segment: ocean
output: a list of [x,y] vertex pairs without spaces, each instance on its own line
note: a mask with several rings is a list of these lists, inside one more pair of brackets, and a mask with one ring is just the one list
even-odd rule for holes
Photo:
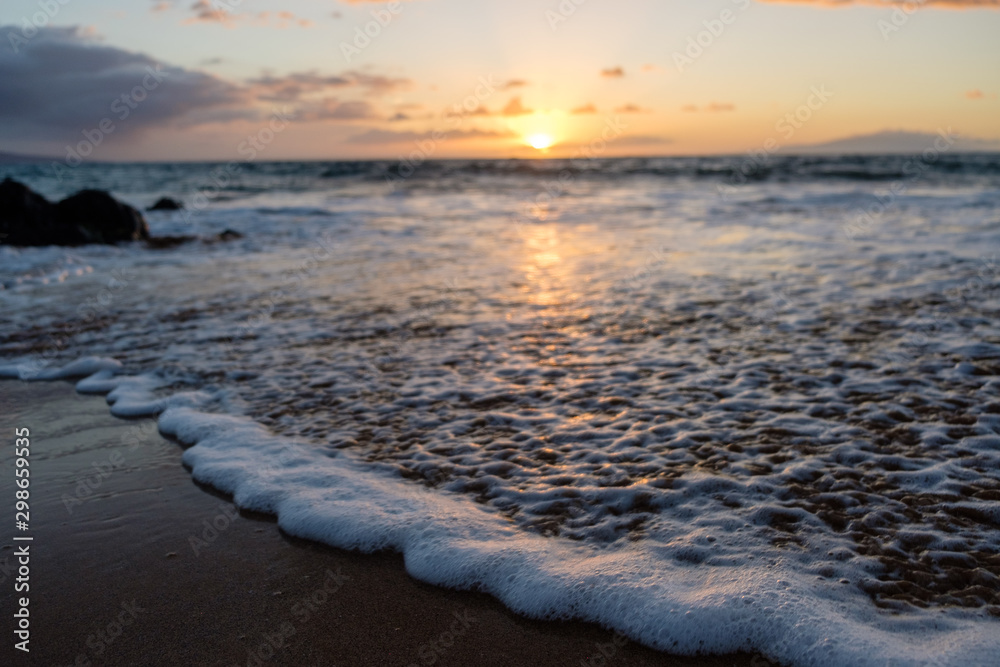
[[141,209],[165,195],[185,201],[186,210],[146,213],[153,235],[241,233],[241,238],[154,250],[140,245],[0,249],[0,375],[28,380],[79,378],[79,391],[106,393],[114,415],[158,415],[160,430],[184,443],[194,478],[233,495],[239,507],[274,514],[286,532],[346,549],[401,551],[412,576],[441,586],[485,591],[525,616],[592,620],[651,647],[675,653],[748,651],[793,665],[996,664],[1000,641],[1000,154],[953,154],[932,149],[920,155],[341,162],[2,165],[0,171],[55,200],[85,187],[98,187]]

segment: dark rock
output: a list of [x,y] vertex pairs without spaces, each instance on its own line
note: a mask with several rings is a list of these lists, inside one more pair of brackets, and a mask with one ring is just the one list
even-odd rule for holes
[[188,235],[169,235],[167,236],[153,236],[146,240],[146,244],[148,248],[155,250],[169,249],[186,243],[198,240],[198,236]]
[[146,240],[147,247],[154,250],[170,249],[183,244],[196,241],[201,241],[206,244],[210,244],[243,238],[243,234],[227,229],[216,235],[209,237],[202,237],[191,235],[157,236],[152,236]]
[[58,218],[56,206],[26,186],[7,177],[0,185],[0,243],[21,246],[30,246],[56,244],[65,245],[75,245],[85,242],[82,234],[74,228],[67,228]]
[[183,204],[180,202],[171,198],[166,197],[162,197],[152,206],[147,209],[148,211],[171,210],[179,210],[183,209]]
[[23,184],[7,178],[0,185],[0,235],[0,242],[18,246],[63,245],[70,246],[91,243],[110,243],[148,238],[148,228],[142,215],[135,209],[114,199],[106,191],[84,190],[54,205]]
[[61,201],[56,205],[58,218],[64,225],[76,227],[89,243],[115,243],[121,241],[148,239],[149,233],[147,224],[141,213],[134,208],[118,201],[106,192],[98,190],[83,190]]

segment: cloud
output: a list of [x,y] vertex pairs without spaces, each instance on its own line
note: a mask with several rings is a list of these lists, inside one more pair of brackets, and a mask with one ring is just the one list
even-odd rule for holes
[[606,78],[621,78],[625,76],[625,73],[622,67],[618,66],[620,67],[609,68],[601,70],[600,75]]
[[[470,110],[460,105],[454,105],[441,111],[443,117],[448,118],[485,117],[490,117],[503,114],[491,111],[486,105],[480,105]],[[532,110],[525,110],[524,113],[532,113]],[[512,99],[508,106],[509,107],[515,102]],[[519,98],[516,98],[520,104]],[[519,114],[510,114],[513,115],[521,115]]]
[[[217,23],[229,28],[234,28],[240,23],[276,27],[282,29],[295,25],[302,27],[311,27],[315,24],[309,19],[301,19],[291,12],[285,10],[274,12],[265,11],[257,13],[239,13],[228,10],[223,3],[214,3],[209,0],[199,0],[188,8],[193,12],[193,16],[183,21],[184,24]],[[170,8],[170,3],[161,3],[153,7],[153,11],[159,11]]]
[[[222,116],[255,118],[257,114],[245,89],[206,73],[163,64],[146,55],[101,44],[86,31],[78,28],[43,28],[15,54],[11,49],[0,49],[0,138],[64,142],[81,140],[81,131],[93,129],[106,118],[115,124],[114,133],[108,133],[109,140],[142,132],[151,128],[197,124]],[[19,28],[0,26],[0,34]]]
[[340,102],[335,98],[329,98],[316,104],[300,107],[295,114],[297,120],[308,121],[337,120],[353,120],[378,119],[380,116],[372,105],[366,101],[350,101]]
[[911,7],[915,5],[927,7],[933,7],[945,9],[995,9],[1000,8],[1000,0],[758,0],[759,2],[789,4],[802,4],[826,7],[845,7],[855,5],[880,6],[884,7],[907,6]]
[[571,110],[571,114],[579,115],[584,114],[593,114],[597,113],[597,108],[592,104],[588,103],[588,104],[577,107]]
[[340,104],[329,114],[328,118],[340,120],[348,120],[378,118],[378,116],[371,104],[366,101],[348,101]]
[[522,104],[520,97],[513,97],[504,108],[501,113],[505,116],[511,117],[530,114],[535,112],[531,109],[525,108]]
[[977,89],[973,89],[966,92],[965,97],[971,100],[980,100],[985,98],[985,94],[981,90]]
[[728,103],[713,102],[701,109],[696,105],[690,104],[682,106],[682,111],[687,112],[697,112],[702,111],[714,113],[721,112],[728,112],[735,111],[736,108],[734,104]]
[[396,78],[379,75],[368,74],[355,71],[349,71],[342,74],[347,77],[356,85],[366,89],[373,94],[383,94],[411,88],[413,83],[409,78]]
[[528,81],[521,79],[511,79],[506,82],[500,86],[500,90],[507,90],[515,88],[522,87],[529,85]]
[[314,72],[300,72],[279,76],[267,75],[246,81],[261,99],[273,101],[295,101],[312,94],[322,93],[331,89],[357,87],[365,90],[366,94],[379,95],[412,87],[411,79],[389,77],[353,71],[348,71],[334,75],[321,75]]
[[[395,131],[376,129],[372,129],[349,138],[346,143],[361,144],[375,144],[398,143],[427,140],[434,140],[431,132]],[[501,139],[517,136],[511,131],[499,131],[470,129],[465,130],[446,132],[440,141],[452,140],[485,139]]]
[[649,109],[645,109],[639,106],[634,104],[629,103],[618,107],[615,109],[615,113],[647,113],[651,111]]
[[194,17],[186,20],[185,23],[206,22],[214,22],[225,23],[232,20],[232,14],[225,10],[213,7],[211,3],[206,0],[199,0],[195,4],[191,5],[190,10],[194,12]]

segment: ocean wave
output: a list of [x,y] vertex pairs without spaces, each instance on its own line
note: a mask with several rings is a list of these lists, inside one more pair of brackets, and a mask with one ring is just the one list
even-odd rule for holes
[[[159,416],[160,431],[187,446],[183,458],[194,478],[232,496],[240,508],[275,515],[284,532],[341,548],[372,552],[390,549],[402,553],[411,576],[441,586],[485,591],[523,615],[546,619],[579,619],[598,623],[654,648],[689,655],[706,652],[755,651],[788,665],[988,664],[1000,649],[1000,638],[984,629],[980,611],[955,609],[946,615],[929,611],[893,616],[870,609],[865,592],[823,572],[828,566],[809,562],[793,549],[781,549],[762,539],[752,526],[804,521],[809,517],[763,502],[746,521],[708,515],[696,504],[703,518],[685,539],[654,531],[647,540],[603,546],[543,537],[519,531],[507,521],[459,495],[429,491],[373,469],[347,453],[328,454],[297,440],[276,436],[245,418],[208,412],[215,398],[205,391],[156,395],[167,382],[154,375],[124,375],[115,359],[86,358],[46,374],[47,379],[86,376],[78,384],[79,391],[107,393],[112,413],[120,417]],[[736,488],[704,474],[689,481],[696,487],[688,503]],[[865,578],[864,568],[842,561],[838,569],[853,581]],[[956,506],[956,513],[988,512],[972,502]],[[0,377],[17,375],[17,365],[0,367]],[[903,540],[926,542],[916,532]],[[676,512],[686,514],[683,504],[674,503]],[[838,547],[831,543],[831,555],[837,560]]]

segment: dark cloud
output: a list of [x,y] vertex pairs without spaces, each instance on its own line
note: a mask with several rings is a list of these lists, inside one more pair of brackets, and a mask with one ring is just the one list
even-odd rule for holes
[[320,92],[331,89],[352,86],[352,80],[338,75],[324,76],[313,73],[296,73],[278,77],[269,75],[246,81],[260,99],[272,101],[296,101],[308,94]]
[[601,76],[607,78],[621,78],[625,76],[625,73],[622,67],[618,66],[620,67],[608,68],[601,71]]
[[[58,142],[79,140],[81,131],[96,127],[106,118],[114,123],[114,139],[170,124],[193,124],[201,116],[228,108],[230,116],[254,117],[256,113],[247,106],[247,92],[240,87],[205,73],[163,64],[148,56],[101,44],[78,28],[44,28],[16,49],[0,49],[0,137]],[[11,26],[0,27],[0,35],[19,30]]]
[[582,106],[572,109],[571,114],[579,115],[584,114],[593,114],[597,113],[597,108],[592,104],[587,104]]
[[343,121],[366,120],[380,120],[381,116],[375,107],[366,101],[341,101],[336,98],[327,98],[320,100],[316,100],[301,104],[295,108],[293,114],[297,121],[309,122],[314,121]]
[[404,78],[396,78],[353,71],[349,71],[334,75],[320,75],[314,72],[294,73],[282,76],[267,75],[254,79],[250,79],[247,83],[254,88],[255,92],[260,99],[275,101],[295,101],[307,95],[342,88],[357,87],[372,95],[379,95],[394,91],[406,89],[412,87],[412,80]]
[[372,105],[365,101],[347,101],[337,105],[328,115],[319,117],[318,119],[346,120],[375,119],[379,117]]

